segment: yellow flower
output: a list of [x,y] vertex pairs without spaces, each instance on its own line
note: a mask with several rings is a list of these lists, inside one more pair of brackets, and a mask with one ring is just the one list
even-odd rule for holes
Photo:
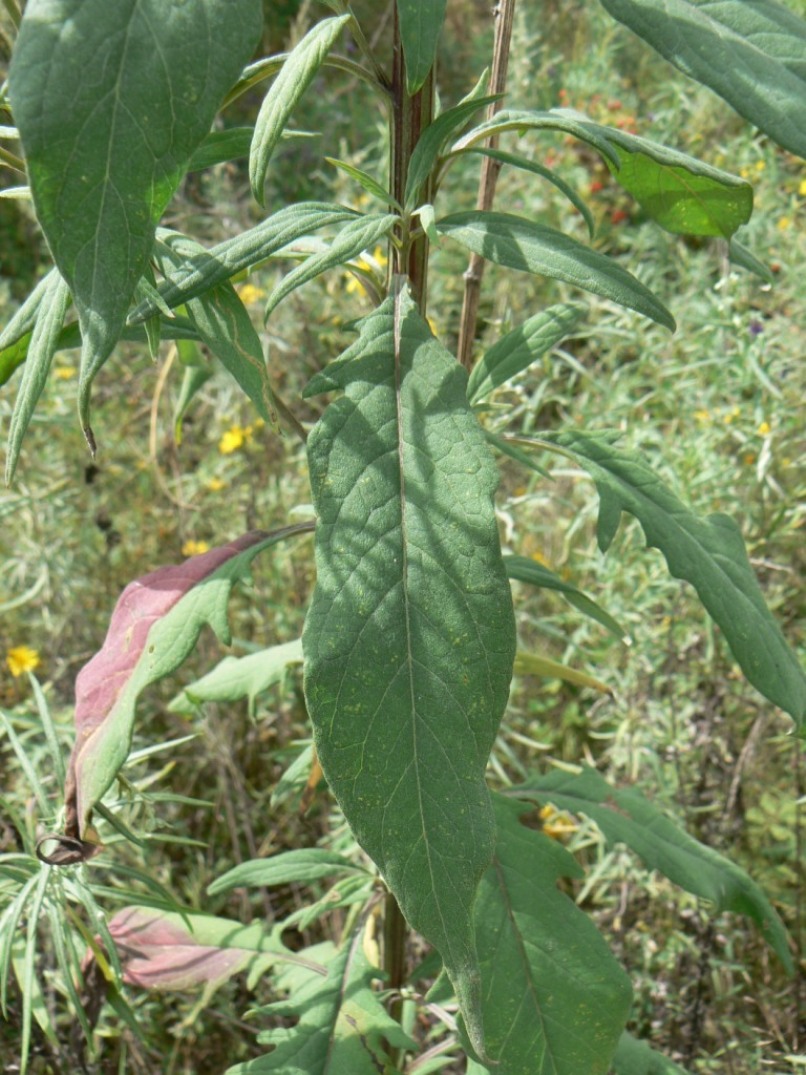
[[770,424],[766,421],[762,421],[757,430],[757,434],[761,436],[768,436],[771,432],[771,428]]
[[710,411],[706,409],[700,409],[693,412],[695,420],[701,423],[706,423],[710,421],[711,417]]
[[764,160],[760,160],[755,163],[755,170],[759,173],[764,171],[766,167],[766,163]]
[[226,483],[220,478],[216,477],[212,477],[207,483],[207,489],[212,492],[217,492],[224,488]]
[[806,178],[800,182],[798,189],[798,194],[802,197],[806,197]]
[[567,813],[558,811],[552,806],[548,804],[540,809],[539,816],[542,823],[542,829],[550,838],[557,839],[571,835],[578,830],[579,826]]
[[532,553],[530,558],[539,564],[545,567],[549,567],[548,561],[544,555],[541,552],[537,551]]
[[777,225],[777,229],[784,231],[789,229],[792,225],[792,219],[787,216],[783,216],[778,220]]
[[53,376],[57,379],[68,380],[76,376],[77,370],[75,366],[69,365],[64,366],[58,366],[53,369]]
[[202,554],[209,551],[210,545],[205,541],[190,539],[182,545],[181,552],[183,556],[190,557]]
[[739,174],[741,178],[747,179],[750,174],[751,170],[749,166],[744,165],[739,169]]
[[238,426],[233,426],[224,433],[219,442],[219,452],[222,454],[232,454],[243,446],[251,433],[251,428],[245,428]]
[[6,664],[12,676],[16,678],[22,675],[26,672],[33,671],[39,666],[40,662],[39,652],[30,647],[22,645],[8,650],[6,654]]
[[725,414],[723,418],[725,424],[729,425],[737,418],[738,418],[741,412],[739,406],[734,406],[731,411]]
[[258,301],[266,296],[265,290],[250,283],[246,283],[236,288],[238,294],[244,304],[249,305]]

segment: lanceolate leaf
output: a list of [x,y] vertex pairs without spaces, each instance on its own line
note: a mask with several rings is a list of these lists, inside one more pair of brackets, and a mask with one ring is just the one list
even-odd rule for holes
[[302,663],[302,648],[300,639],[239,658],[227,656],[210,672],[184,689],[182,693],[168,707],[173,711],[186,711],[203,702],[210,701],[234,701],[247,696],[251,714],[258,695],[282,680],[289,665]]
[[806,157],[806,22],[795,13],[772,0],[662,0],[602,0],[603,6],[684,73],[711,88],[744,117],[785,148],[802,157]]
[[5,478],[7,484],[11,482],[15,471],[24,436],[41,393],[45,385],[64,319],[70,303],[70,291],[59,274],[48,274],[48,285],[39,308],[37,319],[28,349],[25,367],[9,428],[8,445]]
[[293,1026],[263,1031],[258,1038],[259,1043],[274,1046],[265,1056],[231,1067],[225,1075],[260,1075],[275,1072],[285,1075],[371,1075],[392,1070],[388,1049],[414,1050],[417,1046],[390,1016],[372,984],[381,975],[368,961],[363,951],[363,919],[337,952],[329,942],[304,950],[305,958],[327,966],[327,978],[301,967],[291,965],[281,968],[275,976],[275,988],[288,997],[258,1009],[251,1014],[300,1020]]
[[176,670],[193,649],[202,626],[208,624],[226,645],[231,638],[226,616],[227,600],[234,580],[245,575],[255,554],[290,535],[311,531],[310,523],[303,523],[270,533],[254,532],[177,565],[166,566],[129,584],[118,600],[103,647],[81,671],[76,680],[76,740],[70,760],[66,792],[67,808],[67,834],[74,837],[85,834],[92,810],[114,779],[129,752],[136,700],[144,688]]
[[308,256],[303,263],[286,275],[267,300],[265,315],[267,319],[284,297],[306,282],[335,266],[341,265],[375,245],[380,239],[389,234],[397,219],[394,214],[366,215],[345,224],[328,248],[321,253]]
[[381,869],[409,922],[439,949],[478,1045],[478,970],[474,957],[471,907],[476,885],[492,854],[493,822],[483,773],[509,691],[515,649],[513,614],[491,498],[498,482],[496,469],[466,398],[466,375],[434,337],[399,283],[395,294],[361,323],[360,339],[309,385],[308,394],[342,386],[346,395],[329,406],[307,441],[317,521],[317,582],[303,635],[306,693],[324,773],[358,839]]
[[479,887],[474,916],[482,975],[484,1038],[497,1075],[606,1075],[630,1008],[631,992],[629,981],[588,916],[556,886],[559,879],[581,877],[582,869],[562,846],[541,832],[523,826],[518,819],[528,810],[495,794],[493,801],[497,825],[495,856]]
[[747,915],[755,921],[790,973],[792,962],[785,928],[760,887],[738,866],[714,850],[698,842],[633,789],[614,789],[594,769],[584,768],[578,774],[556,770],[544,776],[532,776],[527,782],[510,790],[512,794],[521,797],[529,796],[577,814],[583,814],[595,821],[608,843],[622,842],[638,854],[649,868],[657,869],[674,882],[694,894],[713,902],[718,910],[728,910]]
[[437,222],[437,230],[490,261],[519,270],[562,280],[630,308],[673,330],[676,326],[672,315],[652,292],[613,260],[555,230],[515,215],[496,212],[468,211],[450,215]]
[[600,606],[576,587],[561,578],[545,566],[531,559],[520,556],[509,555],[504,557],[505,566],[509,578],[559,592],[577,609],[596,621],[621,640],[625,640],[628,636],[615,619]]
[[135,287],[146,265],[157,221],[178,184],[191,155],[206,136],[223,97],[248,60],[261,32],[260,0],[200,0],[190,5],[158,0],[32,0],[27,5],[10,69],[10,91],[13,111],[26,153],[29,178],[37,213],[57,265],[74,296],[83,336],[79,407],[88,437],[89,391],[92,380],[118,340]]
[[739,529],[729,516],[719,513],[702,519],[693,514],[636,455],[613,447],[613,437],[570,430],[558,435],[555,442],[574,453],[593,477],[600,495],[598,538],[601,550],[606,551],[614,536],[623,510],[638,518],[649,545],[661,550],[673,575],[692,583],[710,616],[718,624],[746,677],[763,695],[790,714],[800,728],[806,716],[806,676],[766,606],[761,589],[749,563]]
[[670,232],[688,235],[729,237],[751,217],[753,197],[752,187],[748,182],[678,151],[632,134],[591,121],[583,114],[567,108],[547,111],[504,111],[470,131],[454,147],[454,151],[460,151],[487,136],[515,130],[540,129],[565,130],[599,150],[621,185],[635,197],[649,216]]
[[613,1075],[688,1075],[686,1070],[653,1049],[646,1043],[625,1032],[621,1037],[613,1061]]
[[[109,923],[109,932],[117,947],[126,984],[150,989],[185,990],[201,985],[217,986],[260,959],[264,965],[276,961],[298,961],[296,957],[259,923],[244,926],[235,921],[204,914],[174,913],[143,906],[130,906],[116,913]],[[326,968],[307,960],[299,960],[310,974],[323,976]]]
[[[177,269],[170,271],[167,280],[158,288],[161,299],[170,309],[184,303],[242,271],[256,265],[275,254],[289,244],[321,228],[356,219],[359,215],[356,211],[325,203],[303,203],[280,210],[256,226],[208,250],[200,251],[187,258]],[[138,305],[129,316],[129,323],[136,323],[153,315],[158,308],[155,303],[146,302]]]
[[472,370],[468,384],[468,399],[474,404],[489,395],[493,390],[529,367],[534,362],[572,332],[585,312],[585,307],[572,304],[556,304],[530,318],[497,341],[482,357]]
[[343,15],[324,19],[313,27],[288,56],[264,99],[256,123],[250,156],[249,171],[253,195],[260,204],[264,204],[264,186],[269,160],[297,103],[308,87],[350,17]]
[[[255,406],[260,416],[278,431],[279,425],[274,398],[260,340],[245,307],[229,281],[225,281],[198,297],[187,301],[186,308],[189,319],[211,351],[232,375]],[[161,270],[178,266],[204,249],[188,238],[172,233],[160,232],[160,238],[154,248],[154,256]]]
[[278,854],[262,859],[255,859],[241,863],[218,878],[208,888],[208,893],[213,896],[225,893],[236,887],[259,887],[293,883],[307,884],[323,878],[355,873],[367,874],[362,868],[340,855],[322,848],[301,848]]
[[396,0],[400,32],[406,64],[407,92],[412,95],[421,88],[435,61],[440,34],[444,19],[447,0]]

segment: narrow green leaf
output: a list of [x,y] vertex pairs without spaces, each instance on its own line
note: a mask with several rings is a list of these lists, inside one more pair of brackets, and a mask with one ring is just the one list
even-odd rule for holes
[[793,11],[771,0],[665,0],[602,0],[603,6],[685,74],[712,89],[745,118],[791,152],[806,158],[806,22]]
[[490,430],[485,429],[485,438],[497,451],[511,458],[526,468],[538,474],[542,477],[551,480],[552,474],[533,460],[532,456],[517,446],[511,439],[493,434]]
[[529,367],[534,362],[572,332],[586,311],[584,306],[564,303],[551,306],[532,317],[497,341],[476,364],[471,372],[468,384],[468,397],[471,403],[475,403],[489,395],[493,390]]
[[21,965],[15,967],[22,999],[22,1028],[20,1050],[20,1075],[24,1075],[27,1071],[31,1040],[31,1020],[36,999],[41,997],[41,986],[36,979],[35,968],[39,919],[49,880],[49,871],[43,866],[33,891],[27,916],[25,942]]
[[14,476],[23,440],[37,403],[47,380],[53,356],[57,348],[59,335],[70,303],[70,290],[59,274],[48,275],[48,285],[41,302],[28,348],[24,370],[9,427],[5,473],[6,484],[10,484]]
[[5,1019],[8,1019],[8,1009],[7,1005],[9,974],[11,968],[13,944],[17,935],[17,928],[26,905],[31,895],[42,882],[42,877],[46,868],[37,862],[37,870],[23,886],[10,903],[6,907],[0,917],[0,1008]]
[[406,68],[406,85],[409,96],[413,96],[422,86],[435,62],[440,34],[444,20],[447,0],[396,0],[398,18]]
[[319,848],[294,849],[262,859],[255,859],[242,863],[223,874],[208,886],[207,892],[211,896],[221,895],[237,887],[266,887],[294,882],[304,884],[327,877],[357,872],[366,873],[363,869],[341,855]]
[[67,794],[68,833],[74,825],[81,836],[86,832],[94,804],[101,799],[125,761],[131,741],[136,702],[143,689],[174,671],[192,651],[202,627],[209,624],[219,639],[228,644],[230,635],[226,612],[228,596],[235,580],[245,574],[255,554],[287,537],[311,531],[311,524],[303,523],[270,533],[254,532],[176,565],[162,568],[130,583],[119,599],[103,647],[81,671],[76,682],[76,741],[69,764]]
[[575,686],[588,688],[605,693],[612,693],[612,689],[605,683],[587,674],[562,663],[534,654],[519,651],[516,656],[514,670],[516,675],[535,675],[545,678],[556,678]]
[[321,253],[310,255],[296,268],[286,275],[268,298],[265,311],[266,320],[283,298],[305,283],[331,268],[344,264],[369,249],[392,230],[398,218],[391,214],[364,216],[345,223],[328,248]]
[[263,206],[265,178],[270,158],[296,105],[305,92],[350,17],[343,15],[322,20],[307,33],[288,56],[263,101],[256,123],[250,155],[249,170],[251,189],[256,200]]
[[369,194],[384,203],[393,207],[402,213],[402,208],[392,194],[379,182],[372,176],[348,162],[330,157],[324,157],[327,162],[357,182]]
[[[225,281],[200,296],[186,301],[185,306],[188,317],[204,343],[234,378],[254,405],[258,413],[275,431],[279,433],[279,419],[261,343],[246,309],[229,281]],[[154,257],[161,271],[167,273],[171,268],[177,269],[199,253],[207,254],[201,246],[188,238],[160,230],[160,238],[154,248]]]
[[474,154],[486,156],[502,163],[536,175],[545,179],[561,191],[582,216],[585,221],[590,237],[594,237],[595,225],[593,215],[585,202],[569,184],[553,170],[535,161],[502,150],[484,147],[476,147],[460,151],[454,155]]
[[36,322],[40,306],[47,294],[51,294],[54,279],[59,277],[58,270],[53,268],[40,280],[0,333],[0,352],[4,351],[23,337],[31,332]]
[[484,1035],[497,1075],[606,1075],[630,1008],[631,992],[629,982],[588,915],[557,887],[559,878],[580,877],[583,871],[564,847],[541,832],[524,826],[519,819],[526,811],[523,805],[494,794],[493,799],[497,828],[495,856],[479,887],[474,913],[482,979]]
[[162,0],[124,0],[111,6],[107,0],[32,0],[27,5],[10,67],[9,86],[14,117],[21,135],[35,207],[58,268],[71,289],[79,316],[83,341],[78,407],[89,441],[89,393],[92,380],[118,341],[135,287],[147,263],[157,221],[181,179],[190,157],[209,131],[218,106],[253,51],[261,30],[260,0],[199,0],[192,4],[167,4]]
[[540,587],[554,590],[562,594],[574,607],[599,623],[620,640],[625,640],[628,636],[615,619],[600,606],[576,587],[562,579],[546,567],[531,559],[520,556],[506,555],[504,559],[505,567],[509,578]]
[[206,675],[185,687],[181,694],[170,703],[169,710],[173,712],[190,712],[200,703],[211,701],[233,701],[248,697],[250,713],[253,713],[256,698],[270,687],[283,680],[289,665],[301,663],[303,659],[301,641],[296,640],[239,658],[228,656]]
[[[414,1050],[417,1046],[389,1014],[373,984],[381,973],[370,964],[363,951],[363,917],[337,952],[329,942],[302,950],[305,958],[327,967],[327,978],[302,967],[289,964],[278,969],[274,977],[275,990],[288,997],[257,1009],[253,1015],[270,1015],[275,1028],[262,1031],[257,1041],[274,1047],[266,1055],[228,1069],[226,1075],[260,1075],[275,1072],[285,1075],[372,1075],[392,1070],[389,1049]],[[277,1015],[286,1023],[277,1028]],[[286,1025],[290,1019],[297,1022],[293,1027]]]
[[[240,272],[258,264],[275,254],[289,244],[323,227],[342,224],[359,216],[356,211],[331,204],[302,202],[279,211],[256,226],[207,250],[193,255],[177,269],[172,272],[158,289],[163,302],[171,309],[188,301]],[[129,323],[134,324],[151,316],[159,309],[153,302],[138,304],[129,316]]]
[[236,127],[223,130],[212,130],[193,154],[187,168],[188,172],[200,171],[218,164],[248,157],[253,135],[253,127]]
[[474,952],[471,908],[477,883],[491,856],[494,831],[484,771],[508,694],[514,655],[513,614],[492,502],[499,475],[466,399],[466,375],[430,331],[398,279],[395,293],[360,324],[360,339],[309,384],[306,395],[343,386],[346,395],[330,404],[307,440],[312,487],[318,518],[316,551],[317,581],[303,636],[306,693],[324,773],[358,839],[378,865],[410,923],[441,951],[477,1048],[480,1044],[478,973]]
[[48,747],[51,762],[59,787],[63,788],[66,772],[64,758],[53,719],[43,691],[36,677],[29,671],[28,678],[36,704],[38,714]]
[[542,130],[561,131],[581,139],[596,148],[606,160],[617,167],[619,163],[618,155],[608,139],[594,130],[586,127],[584,115],[569,110],[557,109],[544,111],[503,109],[466,133],[451,147],[451,155],[461,152],[490,138],[511,131]]
[[197,343],[187,340],[180,340],[177,344],[177,350],[183,370],[182,382],[173,413],[173,422],[174,438],[177,445],[181,444],[183,419],[192,401],[203,386],[214,374],[214,366],[203,357]]
[[775,284],[775,277],[768,267],[755,256],[749,249],[734,238],[729,241],[729,256],[731,262],[753,273],[766,283]]
[[626,1032],[621,1035],[613,1061],[613,1075],[688,1075],[685,1069],[651,1048],[646,1041],[639,1040]]
[[806,676],[767,607],[761,590],[749,563],[739,529],[729,516],[719,513],[702,519],[693,514],[636,455],[613,447],[613,437],[570,430],[554,438],[559,446],[572,452],[592,475],[600,496],[598,539],[601,550],[607,551],[624,510],[639,519],[648,544],[661,550],[673,575],[691,583],[712,619],[718,624],[746,677],[763,695],[790,714],[800,728],[806,716]]
[[496,212],[467,211],[450,215],[437,222],[437,230],[490,261],[518,270],[555,278],[601,296],[634,310],[674,331],[675,323],[669,311],[649,289],[612,259],[579,243],[560,232],[515,215]]
[[413,151],[410,159],[404,198],[406,210],[413,209],[419,199],[421,189],[428,178],[447,140],[477,112],[486,106],[500,99],[499,95],[473,97],[440,114],[423,131]]
[[578,773],[555,770],[543,776],[533,775],[523,784],[508,790],[515,796],[536,797],[541,803],[550,802],[559,808],[589,817],[598,825],[608,843],[623,843],[638,855],[650,869],[658,869],[673,882],[696,895],[712,902],[718,911],[727,910],[746,915],[756,922],[766,939],[791,974],[793,967],[786,930],[761,888],[737,865],[716,851],[698,842],[644,798],[636,789],[614,789],[594,769],[584,768]]

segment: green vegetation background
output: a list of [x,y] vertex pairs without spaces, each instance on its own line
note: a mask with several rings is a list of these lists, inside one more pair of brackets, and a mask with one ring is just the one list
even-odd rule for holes
[[[588,198],[597,220],[596,247],[616,254],[672,308],[680,326],[674,336],[595,299],[580,333],[499,394],[486,420],[493,429],[509,415],[528,433],[568,423],[623,432],[623,444],[644,447],[664,476],[698,512],[725,511],[737,518],[771,606],[795,648],[804,651],[806,536],[806,292],[806,166],[753,132],[723,104],[660,61],[594,4],[523,2],[517,19],[509,104],[580,107],[594,118],[652,136],[754,182],[756,211],[741,239],[773,270],[775,286],[729,268],[723,248],[661,234],[616,187],[594,154],[567,139],[531,135],[534,156],[554,165]],[[633,644],[625,648],[550,594],[521,595],[519,631],[525,647],[577,666],[609,684],[612,697],[536,678],[519,682],[493,758],[493,768],[516,776],[525,766],[589,760],[619,783],[636,782],[697,836],[739,861],[769,892],[803,949],[803,763],[784,719],[742,682],[726,648],[685,586],[668,577],[659,553],[645,551],[637,524],[626,525],[606,558],[595,547],[596,498],[591,483],[574,468],[554,467],[554,481],[526,476],[511,465],[498,495],[506,548],[545,563],[590,593],[628,628]],[[143,352],[122,347],[96,381],[94,412],[100,456],[90,460],[75,416],[76,354],[63,351],[31,427],[13,488],[0,490],[0,705],[11,712],[36,764],[46,765],[28,680],[6,655],[27,646],[69,747],[74,676],[101,643],[115,598],[130,579],[250,528],[283,526],[309,499],[301,446],[264,430],[226,373],[216,373],[193,404],[176,444],[172,416],[181,380],[179,360],[165,344],[157,366]],[[589,825],[561,818],[557,835],[592,868],[577,899],[592,912],[632,976],[637,995],[631,1029],[696,1073],[796,1075],[804,1066],[792,1053],[806,1009],[803,978],[788,982],[748,923],[718,918],[620,852],[606,853]],[[216,875],[245,858],[314,843],[339,829],[323,798],[304,816],[270,809],[268,797],[307,735],[300,681],[290,674],[283,688],[260,698],[253,719],[244,707],[207,707],[190,720],[165,708],[182,683],[165,684],[145,699],[135,741],[138,747],[196,732],[194,741],[128,771],[141,793],[138,821],[156,840],[146,859],[132,857],[189,904],[209,906],[204,889]],[[362,87],[330,72],[309,93],[294,123],[324,136],[284,143],[272,168],[269,207],[320,196],[358,205],[363,195],[322,161],[325,153],[382,170],[386,152],[384,123]],[[240,1016],[252,1000],[235,980],[202,1012],[193,997],[132,997],[145,1034],[135,1071],[215,1072],[252,1053]],[[286,400],[350,341],[349,323],[370,305],[351,276],[337,271],[289,298],[271,323],[271,373]],[[254,579],[232,602],[237,655],[298,637],[314,575],[305,544],[255,564]],[[189,178],[170,211],[172,223],[214,240],[257,219],[243,168],[225,165]],[[488,0],[451,3],[439,79],[443,105],[457,102],[489,60]],[[0,199],[0,318],[6,319],[39,273],[44,248],[24,203]],[[576,295],[557,283],[501,275],[491,266],[485,279],[479,329],[487,343],[543,305]],[[431,325],[450,346],[456,343],[464,262],[456,252],[436,251],[432,263]],[[497,201],[586,237],[583,221],[551,191],[504,172]],[[268,5],[267,45],[278,48],[318,12],[293,0]],[[211,909],[243,918],[286,910],[305,895],[292,888],[255,905],[236,897]],[[23,810],[28,787],[6,743],[0,741],[0,783],[7,798]],[[205,636],[180,682],[189,682],[221,657],[213,638]],[[283,265],[241,287],[259,325],[262,301]],[[475,176],[471,165],[455,179],[459,208],[473,205]],[[149,801],[149,789],[206,800],[213,808]],[[0,391],[0,431],[7,429],[15,385]],[[0,851],[14,851],[14,830],[0,819]],[[13,1019],[0,1027],[0,1052],[14,1044]],[[318,402],[295,408],[303,423],[316,419]],[[110,1042],[131,1032],[110,1018]],[[170,843],[177,834],[199,844]]]

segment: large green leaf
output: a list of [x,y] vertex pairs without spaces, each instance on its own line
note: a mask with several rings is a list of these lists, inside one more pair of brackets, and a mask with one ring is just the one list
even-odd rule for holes
[[328,248],[320,253],[310,255],[297,268],[286,274],[267,300],[265,315],[267,319],[281,301],[298,287],[331,268],[341,265],[371,248],[391,231],[398,218],[391,214],[371,214],[349,221],[343,226]]
[[24,436],[37,402],[45,385],[70,300],[69,289],[57,271],[47,276],[47,288],[38,311],[37,318],[28,349],[25,367],[9,428],[5,479],[7,484],[11,482],[15,471]]
[[508,694],[515,649],[513,610],[491,501],[499,478],[480,429],[466,401],[466,375],[433,335],[398,279],[395,295],[362,322],[359,340],[309,385],[308,394],[342,386],[346,394],[329,406],[307,440],[312,486],[318,517],[316,550],[317,582],[303,635],[306,693],[324,773],[360,842],[377,863],[410,923],[439,949],[456,989],[475,1043],[480,1043],[477,969],[470,909],[477,884],[492,855],[494,829],[484,771]]
[[526,812],[524,805],[493,796],[497,827],[494,861],[482,879],[474,909],[478,950],[482,973],[484,1035],[490,1057],[498,1062],[490,1070],[501,1075],[604,1075],[608,1070],[631,1005],[630,983],[593,923],[557,885],[559,879],[581,877],[582,869],[563,847],[543,833],[522,825],[518,818]]
[[257,119],[250,153],[249,170],[252,192],[259,204],[264,205],[264,184],[270,158],[296,105],[310,84],[349,18],[349,14],[324,19],[313,27],[296,46],[288,56],[264,99]]
[[594,769],[584,768],[578,773],[555,770],[543,776],[533,775],[523,784],[509,790],[519,797],[530,796],[577,814],[583,814],[596,822],[608,843],[622,842],[640,856],[648,867],[659,870],[672,881],[696,895],[713,902],[718,910],[728,910],[744,914],[755,921],[790,973],[792,962],[785,928],[761,888],[739,867],[727,858],[693,838],[648,801],[635,788],[615,789]]
[[764,597],[749,562],[738,527],[728,515],[717,513],[702,519],[693,514],[638,456],[613,446],[613,437],[569,430],[556,437],[556,442],[576,455],[595,480],[600,497],[598,539],[601,550],[607,551],[624,510],[639,519],[649,545],[661,550],[673,575],[692,583],[710,616],[721,628],[733,654],[749,681],[766,697],[791,715],[800,728],[806,716],[806,676],[765,604]]
[[38,217],[59,270],[72,291],[81,324],[83,343],[78,405],[89,440],[89,392],[92,381],[119,338],[131,298],[147,263],[157,221],[177,186],[192,155],[208,133],[220,102],[250,57],[262,30],[260,0],[198,0],[194,4],[141,0],[29,0],[15,46],[10,73],[12,110],[25,148],[30,184]]
[[281,968],[275,976],[275,990],[288,997],[255,1010],[251,1014],[283,1017],[284,1021],[298,1020],[293,1027],[287,1025],[261,1032],[257,1041],[274,1047],[267,1055],[231,1067],[225,1075],[259,1075],[274,1072],[284,1075],[373,1075],[392,1070],[389,1049],[413,1050],[417,1047],[397,1022],[392,1019],[373,985],[381,973],[369,963],[362,946],[364,932],[362,919],[338,951],[328,942],[303,950],[302,954],[307,960],[327,966],[327,978],[312,970],[292,964]]
[[707,164],[689,155],[624,131],[593,122],[583,114],[571,109],[555,109],[547,111],[502,111],[469,132],[454,145],[454,152],[460,152],[493,134],[531,129],[553,129],[565,131],[588,143],[600,152],[620,184],[635,197],[649,216],[670,232],[687,235],[729,237],[751,217],[753,199],[752,186],[746,181]]
[[515,215],[497,212],[467,211],[445,217],[437,223],[437,230],[490,261],[519,270],[558,279],[628,307],[673,330],[676,326],[672,315],[653,293],[615,261],[556,230]]
[[[177,269],[170,271],[165,281],[158,287],[160,300],[172,309],[194,298],[238,273],[262,262],[289,244],[321,228],[354,220],[360,215],[356,211],[340,206],[325,203],[301,202],[278,211],[254,227],[207,250],[200,250],[185,260]],[[155,301],[139,303],[130,314],[129,323],[137,323],[153,315],[160,308]]]
[[534,362],[572,332],[585,312],[585,307],[566,303],[551,306],[530,318],[500,338],[478,361],[471,372],[468,385],[468,398],[474,404],[489,395],[493,390],[529,367]]
[[[275,429],[279,429],[276,406],[261,343],[247,311],[231,283],[227,280],[199,296],[187,301],[186,309],[188,317],[203,341],[235,379],[254,405],[259,415]],[[153,251],[155,259],[162,272],[179,267],[192,257],[206,253],[201,246],[187,237],[161,230]]]
[[711,88],[744,117],[785,148],[802,157],[806,157],[806,23],[796,13],[770,0],[602,0],[603,6],[683,72]]
[[230,641],[226,604],[233,582],[247,573],[255,554],[289,535],[311,531],[307,522],[270,533],[254,532],[178,564],[162,568],[130,583],[119,598],[102,648],[80,671],[76,681],[76,742],[72,751],[65,794],[67,802],[66,833],[73,838],[85,836],[93,809],[112,782],[129,753],[137,699],[143,690],[178,668],[192,650],[203,626],[208,624],[225,644]]
[[400,32],[406,64],[406,82],[409,95],[413,95],[423,84],[435,61],[440,33],[444,19],[447,0],[396,0]]

